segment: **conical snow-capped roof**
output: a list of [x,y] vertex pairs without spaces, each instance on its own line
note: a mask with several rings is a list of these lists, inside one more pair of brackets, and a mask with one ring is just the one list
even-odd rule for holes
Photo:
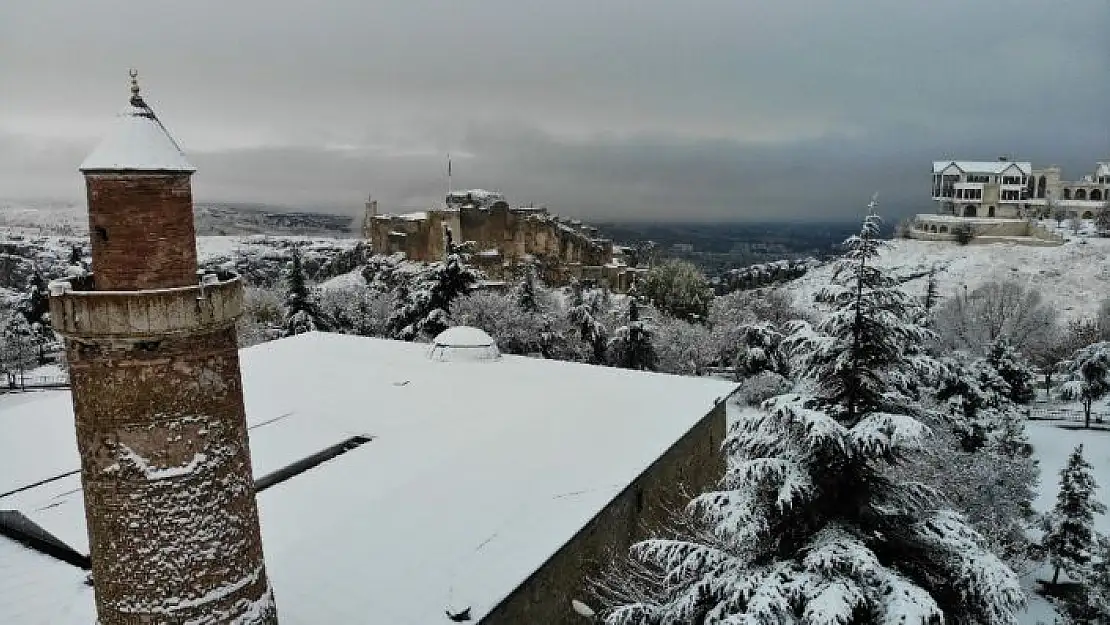
[[195,168],[188,160],[179,146],[140,95],[135,72],[132,71],[131,97],[127,106],[117,117],[111,130],[81,164],[79,170],[83,172],[96,171],[151,171],[194,172]]

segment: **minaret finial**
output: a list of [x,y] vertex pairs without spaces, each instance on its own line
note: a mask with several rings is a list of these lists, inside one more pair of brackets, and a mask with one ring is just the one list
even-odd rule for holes
[[133,105],[142,106],[143,102],[140,93],[140,88],[137,80],[138,72],[135,68],[129,69],[129,75],[131,79],[131,84],[130,88],[131,94],[131,101]]

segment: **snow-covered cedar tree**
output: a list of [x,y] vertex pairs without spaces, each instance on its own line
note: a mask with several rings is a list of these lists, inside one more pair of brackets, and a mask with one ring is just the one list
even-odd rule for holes
[[589,362],[593,364],[605,364],[609,332],[601,317],[608,303],[603,301],[607,294],[586,291],[579,282],[575,281],[570,285],[571,296],[567,313],[568,322],[577,330],[580,339],[589,346]]
[[1012,401],[1019,404],[1027,404],[1035,398],[1035,373],[1022,354],[1013,349],[1006,338],[999,338],[990,347],[987,354],[987,360],[989,364],[1007,384],[1009,388],[1008,398]]
[[736,379],[740,380],[766,372],[774,373],[785,377],[788,373],[788,359],[782,348],[784,336],[771,322],[761,322],[755,324],[747,325],[742,328],[742,336],[735,359]]
[[1060,472],[1060,484],[1055,507],[1045,516],[1045,532],[1042,543],[1054,568],[1052,584],[1057,584],[1060,571],[1066,572],[1070,577],[1079,577],[1084,566],[1090,562],[1097,547],[1099,538],[1093,527],[1094,515],[1105,512],[1106,508],[1096,497],[1097,485],[1092,474],[1092,466],[1083,456],[1083,445],[1079,444],[1070,455],[1067,464]]
[[1070,379],[1063,384],[1060,395],[1062,399],[1081,402],[1084,409],[1084,428],[1090,428],[1093,403],[1110,393],[1110,342],[1100,342],[1078,350],[1064,367]]
[[39,364],[46,364],[46,345],[55,339],[50,321],[49,306],[49,295],[46,281],[40,272],[36,271],[29,278],[26,294],[20,302],[19,308],[30,326],[32,331],[32,340],[35,347]]
[[704,274],[691,262],[679,260],[668,260],[651,268],[638,284],[638,294],[644,297],[660,312],[690,322],[704,322],[708,313],[708,309],[713,297],[713,292]]
[[1071,622],[1096,625],[1105,625],[1110,622],[1110,540],[1103,536],[1101,544],[1089,563],[1077,573],[1081,588],[1062,602],[1065,614],[1070,618]]
[[930,270],[927,277],[925,293],[924,292],[922,307],[926,317],[926,323],[927,327],[931,325],[931,321],[930,317],[939,300],[939,289],[937,281],[937,269],[934,265]]
[[410,341],[432,338],[451,325],[451,305],[459,297],[469,292],[479,279],[478,273],[463,264],[458,254],[451,253],[443,262],[433,263],[416,278],[411,285],[401,280],[393,292],[393,313],[388,322],[389,334],[394,338]]
[[642,625],[727,623],[926,624],[946,623],[1013,624],[1025,600],[1016,575],[983,545],[983,539],[955,512],[937,507],[938,494],[921,484],[896,480],[890,467],[922,444],[929,430],[913,416],[915,403],[901,393],[902,377],[916,374],[902,356],[904,344],[923,342],[928,332],[913,323],[909,299],[877,265],[880,219],[868,214],[860,235],[849,238],[833,282],[821,291],[820,298],[831,309],[815,330],[801,327],[786,343],[806,353],[797,392],[777,397],[737,415],[724,444],[728,466],[719,491],[696,496],[688,508],[704,526],[699,532],[637,543],[631,552],[640,576],[634,583],[607,587],[632,590],[602,613],[609,625]]
[[1057,311],[1044,299],[1039,291],[1028,289],[1016,281],[987,283],[968,293],[963,293],[947,298],[935,312],[936,329],[946,347],[953,349],[965,349],[982,354],[998,339],[1005,338],[1013,349],[1024,352],[1026,348],[1051,336],[1057,321]]
[[959,440],[963,451],[972,452],[984,448],[1008,457],[1029,456],[1032,450],[1025,432],[1025,418],[1020,408],[1013,400],[1013,388],[995,366],[992,358],[972,357],[965,352],[940,360],[941,373],[937,384],[936,397],[947,406],[946,416],[953,432]]
[[[926,411],[921,419],[932,430],[921,452],[909,457],[907,462],[895,468],[901,479],[920,481],[940,491],[948,504],[965,517],[975,530],[985,539],[987,547],[1013,568],[1026,572],[1039,565],[1040,558],[1036,555],[1026,532],[1037,516],[1032,506],[1039,477],[1037,462],[1027,448],[1007,454],[1002,443],[974,452],[962,451],[964,442],[952,429],[946,418],[934,411]],[[1021,429],[1012,436],[1019,440],[1025,438],[1023,420],[1017,419],[1009,421]]]
[[615,331],[607,346],[607,354],[611,365],[622,368],[653,371],[657,369],[658,359],[654,344],[654,328],[640,318],[638,305],[634,298],[628,298],[628,305],[627,322]]
[[291,262],[286,278],[285,315],[283,327],[283,336],[293,336],[299,334],[318,330],[325,331],[329,329],[329,324],[324,318],[319,309],[317,294],[307,284],[302,264],[301,252],[295,247],[291,254]]
[[537,300],[537,283],[536,271],[534,265],[529,264],[524,267],[519,280],[514,289],[514,298],[519,308],[527,314],[536,314],[540,312],[540,306]]

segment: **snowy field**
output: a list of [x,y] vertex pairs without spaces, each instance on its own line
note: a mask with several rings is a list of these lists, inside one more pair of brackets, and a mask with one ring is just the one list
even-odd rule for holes
[[[1110,296],[1110,238],[1075,238],[1058,247],[1036,247],[1007,243],[975,244],[963,246],[950,242],[933,242],[901,239],[893,241],[880,255],[880,265],[894,270],[895,274],[904,277],[921,274],[904,285],[910,294],[925,294],[927,279],[924,275],[935,266],[940,294],[944,297],[962,293],[965,286],[970,291],[987,282],[1011,280],[1039,290],[1046,299],[1056,303],[1063,322],[1093,314],[1103,298]],[[828,265],[813,270],[790,285],[800,304],[811,302],[814,291],[829,282],[832,266]]]
[[[1076,423],[1049,421],[1028,421],[1027,430],[1040,470],[1040,482],[1034,507],[1039,514],[1049,511],[1055,504],[1059,483],[1059,474],[1066,464],[1068,456],[1077,445],[1084,444],[1084,457],[1092,464],[1094,477],[1099,487],[1096,494],[1097,498],[1104,503],[1110,503],[1110,431],[1073,429]],[[1023,585],[1028,593],[1030,602],[1023,625],[1035,625],[1039,622],[1051,625],[1055,619],[1055,612],[1049,602],[1032,592],[1037,586],[1036,579],[1051,579],[1052,567],[1046,564],[1023,576]],[[1101,533],[1110,535],[1110,516],[1103,514],[1095,517],[1095,529]]]

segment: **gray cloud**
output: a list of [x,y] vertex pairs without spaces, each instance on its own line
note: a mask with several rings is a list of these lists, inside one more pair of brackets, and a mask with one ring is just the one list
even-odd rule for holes
[[1101,0],[1013,0],[1009,2],[761,1],[569,0],[550,4],[507,0],[302,3],[288,0],[172,3],[44,1],[0,8],[0,195],[80,197],[82,184],[74,169],[126,96],[126,67],[137,64],[149,99],[201,170],[195,180],[198,199],[262,201],[352,211],[370,191],[388,208],[414,208],[436,201],[445,189],[444,153],[455,153],[456,186],[501,188],[516,200],[542,202],[561,212],[590,218],[695,219],[836,218],[852,215],[876,188],[892,211],[925,209],[928,160],[949,157],[988,158],[1004,153],[1063,166],[1073,176],[1110,154],[1105,113],[1110,104],[1110,5]]

